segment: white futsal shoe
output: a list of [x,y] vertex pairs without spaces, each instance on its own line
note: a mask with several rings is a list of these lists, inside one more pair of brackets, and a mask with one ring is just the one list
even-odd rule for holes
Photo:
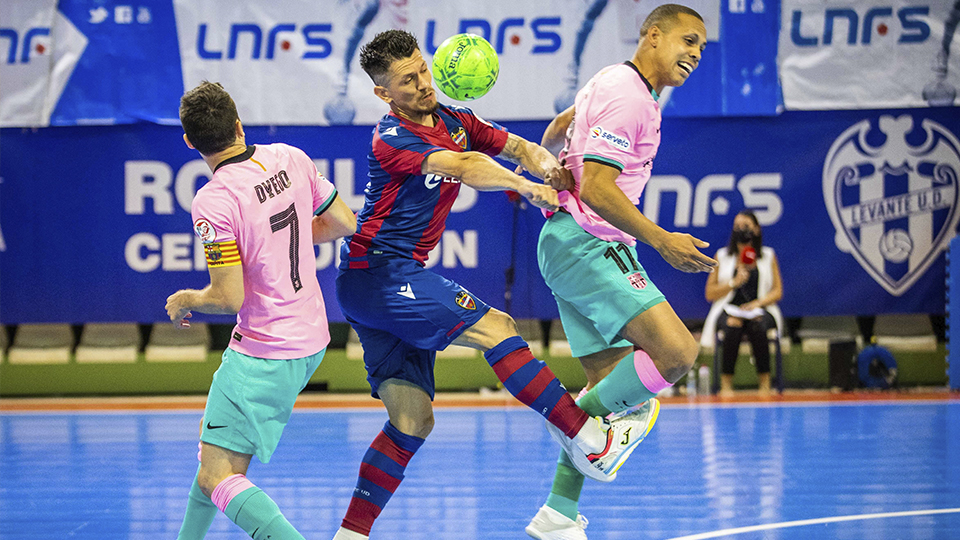
[[353,531],[341,527],[338,531],[333,538],[333,540],[369,540],[369,537]]
[[540,540],[588,540],[585,532],[588,522],[586,518],[578,513],[576,521],[545,505],[544,504],[525,529],[526,533],[531,537]]
[[616,477],[616,473],[637,446],[649,433],[653,427],[659,414],[660,404],[656,398],[651,398],[635,411],[616,416],[611,421],[601,417],[593,418],[606,433],[606,447],[600,452],[590,453],[580,448],[573,439],[569,438],[553,424],[548,423],[547,428],[553,439],[561,445],[574,465],[585,476],[603,482],[612,482]]

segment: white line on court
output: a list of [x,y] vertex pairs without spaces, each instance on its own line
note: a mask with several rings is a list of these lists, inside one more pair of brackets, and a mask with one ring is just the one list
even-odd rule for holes
[[728,529],[672,538],[668,540],[702,540],[759,531],[796,527],[819,524],[873,519],[940,514],[960,513],[960,508],[951,508],[947,509],[938,509],[867,514],[831,517],[792,521]]

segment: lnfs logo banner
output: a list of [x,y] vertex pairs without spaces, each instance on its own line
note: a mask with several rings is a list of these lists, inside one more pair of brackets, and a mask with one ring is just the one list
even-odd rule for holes
[[35,127],[49,125],[51,114],[79,58],[87,44],[87,38],[78,32],[71,22],[58,11],[56,0],[39,0],[28,2],[0,1],[0,127],[25,126]]
[[[320,11],[311,0],[288,0],[270,5],[250,1],[210,0],[203,2],[173,0],[185,90],[194,87],[203,79],[221,81],[236,101],[242,118],[247,125],[343,125],[374,124],[389,109],[373,93],[374,85],[359,66],[359,49],[379,32],[397,27],[418,36],[422,56],[429,63],[440,42],[454,34],[468,32],[482,36],[491,43],[499,56],[500,72],[495,88],[470,108],[501,119],[546,119],[572,105],[576,91],[599,69],[631,57],[639,41],[638,27],[648,13],[665,0],[544,0],[520,3],[513,0],[350,0],[328,1]],[[703,13],[712,47],[716,45],[721,27],[719,3],[713,0],[688,0]],[[689,99],[693,103],[712,102],[721,69],[715,68],[713,81],[705,68],[699,96],[709,94],[711,99]],[[772,65],[758,64],[747,70],[772,74],[764,77],[776,81]],[[736,92],[751,97],[751,86],[745,82]],[[711,51],[712,66],[719,66],[723,57]],[[692,96],[698,82],[684,90]],[[715,107],[706,114],[720,114],[723,110]],[[441,102],[450,103],[450,98],[440,95]]]
[[825,204],[836,231],[835,241],[838,248],[853,255],[862,267],[893,296],[901,296],[922,276],[953,237],[960,217],[958,206],[958,173],[960,169],[960,142],[954,134],[936,121],[906,115],[897,117],[884,115],[874,121],[862,120],[849,128],[834,141],[825,161],[823,171],[823,192]]
[[788,109],[806,110],[910,108],[932,106],[948,106],[955,103],[957,90],[960,85],[960,39],[955,39],[960,18],[960,0],[784,0],[782,5],[779,61],[784,103]]

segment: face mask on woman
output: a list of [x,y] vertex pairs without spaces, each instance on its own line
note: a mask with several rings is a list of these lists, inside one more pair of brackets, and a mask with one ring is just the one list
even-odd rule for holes
[[754,237],[753,231],[749,229],[734,229],[734,238],[735,242],[740,243],[751,243]]

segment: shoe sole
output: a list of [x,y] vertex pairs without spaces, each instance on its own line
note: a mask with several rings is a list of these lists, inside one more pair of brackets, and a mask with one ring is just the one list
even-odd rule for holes
[[660,408],[660,401],[653,397],[654,407],[647,428],[640,438],[635,440],[633,443],[618,456],[617,462],[611,470],[611,475],[615,475],[618,470],[626,461],[634,450],[646,437],[650,432],[658,419]]
[[[524,532],[530,537],[539,540],[543,540],[545,537],[541,535],[540,531],[537,530],[533,522],[532,522],[525,527]],[[546,531],[549,532],[556,532],[554,531]]]

